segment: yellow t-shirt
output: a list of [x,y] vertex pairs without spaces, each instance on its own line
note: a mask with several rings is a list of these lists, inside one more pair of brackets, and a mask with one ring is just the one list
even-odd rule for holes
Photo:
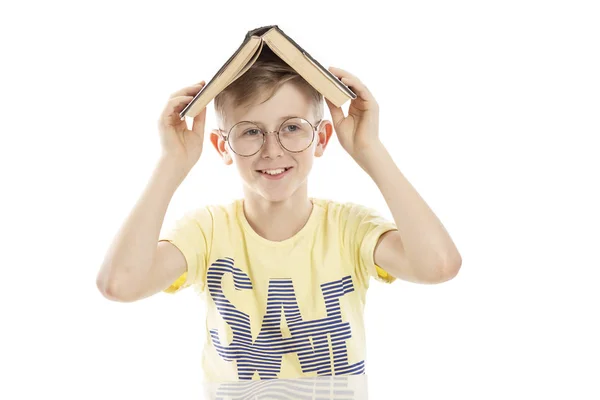
[[370,277],[389,284],[396,279],[374,264],[374,248],[380,236],[387,231],[397,229],[394,223],[385,219],[372,209],[352,203],[341,203],[330,200],[312,198],[313,208],[306,225],[294,237],[278,242],[267,240],[256,233],[248,223],[243,210],[243,199],[238,199],[227,205],[210,205],[189,211],[158,239],[169,241],[181,250],[187,262],[187,271],[164,292],[174,293],[192,285],[205,299],[207,332],[202,361],[205,381],[230,381],[252,379],[288,378],[364,374],[366,357],[363,311]]

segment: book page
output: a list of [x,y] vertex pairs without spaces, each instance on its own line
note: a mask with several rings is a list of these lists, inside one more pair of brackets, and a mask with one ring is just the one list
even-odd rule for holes
[[232,83],[245,73],[256,61],[261,53],[264,42],[261,37],[261,39],[260,43],[258,47],[258,48],[254,54],[253,58],[249,61],[243,69],[231,80],[230,84]]
[[239,76],[239,71],[243,70],[250,60],[254,58],[257,48],[260,48],[262,41],[260,37],[253,36],[244,42],[214,76],[179,114],[182,120],[185,116],[194,117],[215,97],[233,81],[233,78]]

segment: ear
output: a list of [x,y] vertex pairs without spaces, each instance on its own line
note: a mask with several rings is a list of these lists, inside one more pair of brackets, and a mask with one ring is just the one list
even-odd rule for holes
[[323,120],[319,125],[316,135],[315,140],[317,141],[314,153],[315,157],[321,157],[323,154],[333,132],[333,126],[331,122],[327,120]]
[[218,129],[213,129],[210,134],[210,140],[214,147],[217,151],[223,160],[226,165],[232,165],[233,161],[231,154],[228,149],[227,144],[219,133]]

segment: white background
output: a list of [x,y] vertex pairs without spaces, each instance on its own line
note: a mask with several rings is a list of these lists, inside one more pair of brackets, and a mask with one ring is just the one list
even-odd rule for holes
[[[3,2],[0,11],[1,70],[0,79],[2,252],[0,397],[25,398],[56,396],[63,398],[200,398],[201,348],[205,328],[200,300],[191,289],[173,296],[162,293],[132,304],[110,302],[96,290],[96,276],[110,241],[145,187],[160,150],[156,121],[170,93],[212,76],[253,28],[275,23],[324,65],[345,68],[367,84],[380,104],[380,136],[401,170],[448,229],[464,260],[457,278],[441,285],[421,285],[398,280],[390,286],[372,282],[366,307],[370,398],[543,398],[596,398],[600,395],[599,294],[599,227],[600,39],[600,14],[592,1],[491,1],[345,2],[167,1],[159,2]],[[344,152],[335,136],[323,158],[317,159],[309,182],[309,195],[368,204],[392,218],[384,200],[369,177]],[[242,194],[236,168],[223,165],[207,139],[203,156],[175,194],[165,220],[166,225],[194,206],[227,201]],[[216,127],[211,102],[206,130]]]

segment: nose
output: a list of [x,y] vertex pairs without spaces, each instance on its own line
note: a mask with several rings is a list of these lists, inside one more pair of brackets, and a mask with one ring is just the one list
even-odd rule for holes
[[262,149],[262,156],[265,158],[271,158],[271,159],[283,156],[284,151],[278,141],[277,136],[277,131],[273,131],[271,132],[265,132],[265,142]]

